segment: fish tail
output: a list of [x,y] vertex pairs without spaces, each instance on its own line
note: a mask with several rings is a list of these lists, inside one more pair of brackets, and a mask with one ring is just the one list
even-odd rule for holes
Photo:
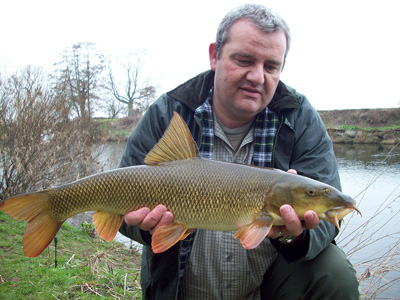
[[27,224],[23,238],[24,251],[24,255],[30,257],[38,257],[54,238],[59,229],[64,221],[59,221],[54,218],[49,208],[49,201],[50,191],[41,191],[41,192],[19,195],[6,200],[0,203],[0,209],[18,221],[25,220]]

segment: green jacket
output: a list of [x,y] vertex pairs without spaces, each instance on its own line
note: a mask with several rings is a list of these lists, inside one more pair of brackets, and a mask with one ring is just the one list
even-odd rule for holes
[[[284,170],[295,169],[300,174],[329,184],[340,189],[340,182],[337,165],[331,142],[321,118],[305,97],[283,83],[279,82],[276,92],[268,108],[281,115],[281,121],[276,134],[272,156],[272,167]],[[169,123],[174,111],[178,112],[187,123],[195,141],[200,141],[201,130],[194,117],[194,110],[201,105],[207,98],[214,81],[214,71],[208,71],[202,73],[159,98],[148,110],[132,133],[128,140],[126,149],[121,160],[120,167],[124,167],[144,164],[144,158],[162,136]],[[144,299],[157,299],[161,300],[176,299],[179,282],[179,256],[180,242],[161,254],[154,254],[149,246],[151,242],[150,233],[139,230],[136,226],[127,226],[124,222],[119,231],[126,236],[144,245],[143,249],[141,281]],[[300,243],[296,243],[294,246],[284,245],[272,240],[273,245],[277,248],[279,253],[290,261],[299,261],[312,259],[330,243],[332,242],[337,233],[335,226],[322,220],[318,228],[305,232]]]

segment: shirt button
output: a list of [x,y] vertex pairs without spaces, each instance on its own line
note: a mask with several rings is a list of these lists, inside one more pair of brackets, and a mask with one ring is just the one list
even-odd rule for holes
[[232,256],[230,255],[225,255],[225,260],[226,262],[230,262],[232,260]]
[[230,289],[231,288],[231,284],[229,283],[228,283],[225,285],[226,289]]

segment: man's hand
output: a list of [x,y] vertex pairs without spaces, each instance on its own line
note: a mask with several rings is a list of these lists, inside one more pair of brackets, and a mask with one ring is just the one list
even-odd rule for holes
[[163,205],[158,205],[152,210],[146,207],[141,208],[135,211],[127,213],[124,217],[125,223],[129,226],[138,226],[141,230],[148,231],[153,234],[155,230],[161,226],[170,224],[174,217],[172,213]]
[[304,221],[302,222],[297,215],[293,208],[289,205],[284,204],[280,208],[280,212],[285,224],[281,226],[273,226],[268,234],[268,237],[273,238],[277,238],[281,236],[300,236],[305,229],[312,229],[318,226],[320,221],[317,213],[311,210],[305,212],[304,217]]
[[[297,215],[293,208],[289,205],[285,204],[280,207],[280,212],[285,224],[286,225],[280,226],[273,226],[268,234],[268,237],[273,238],[277,238],[281,236],[300,236],[305,229],[311,229],[316,228],[319,224],[320,220],[316,212],[309,210],[305,212],[304,217],[304,221],[302,222]],[[293,174],[297,174],[296,170],[291,169],[287,171]]]

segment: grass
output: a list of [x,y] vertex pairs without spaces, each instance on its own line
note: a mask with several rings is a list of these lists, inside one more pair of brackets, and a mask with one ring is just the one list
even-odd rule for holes
[[[400,195],[393,198],[388,197],[375,212],[372,217],[361,224],[358,228],[353,231],[347,232],[345,226],[342,232],[347,233],[340,237],[338,244],[345,252],[350,259],[357,256],[359,251],[366,249],[374,249],[374,254],[366,259],[353,264],[357,271],[360,284],[360,291],[364,299],[381,299],[376,297],[384,291],[396,287],[400,280],[400,230],[390,233],[382,233],[383,229],[399,216],[400,210],[389,217],[386,216],[386,211],[400,199]],[[384,249],[377,243],[381,241],[385,241],[387,245]]]
[[93,119],[94,123],[99,125],[100,131],[101,131],[103,136],[108,140],[113,140],[111,141],[120,140],[126,140],[132,132],[132,128],[128,127],[129,128],[123,128],[116,126],[113,125],[119,121],[119,119],[114,118],[116,119]]
[[[346,229],[355,213],[347,219],[337,240],[339,245],[345,252],[349,259],[356,258],[361,251],[367,251],[373,255],[354,264],[354,266],[357,271],[360,284],[361,299],[388,299],[390,298],[378,298],[382,292],[393,289],[393,287],[397,287],[400,282],[400,229],[392,230],[386,230],[393,225],[393,220],[398,222],[400,215],[400,210],[398,210],[398,204],[400,200],[400,185],[394,185],[389,195],[384,199],[377,199],[377,208],[372,211],[372,215],[350,231]],[[386,161],[394,149],[400,145],[396,144],[381,163],[380,166],[376,166],[376,172],[368,186],[356,197],[358,204],[358,208],[362,204],[365,193],[376,184],[381,175],[390,171],[390,167],[386,167]],[[385,248],[379,245],[380,242],[384,242]],[[396,297],[391,299],[400,299]]]
[[0,299],[96,299],[100,298],[119,299],[141,299],[141,293],[139,281],[140,271],[140,256],[134,251],[127,250],[124,245],[116,242],[106,242],[96,236],[90,238],[87,228],[75,228],[65,222],[57,235],[57,267],[55,267],[55,249],[54,242],[38,257],[30,258],[23,256],[22,238],[25,228],[25,222],[17,222],[4,213],[0,211]]
[[342,125],[337,128],[341,129],[353,130],[370,131],[378,131],[395,130],[400,129],[400,124],[392,124],[394,125],[383,127],[362,127],[354,125]]

